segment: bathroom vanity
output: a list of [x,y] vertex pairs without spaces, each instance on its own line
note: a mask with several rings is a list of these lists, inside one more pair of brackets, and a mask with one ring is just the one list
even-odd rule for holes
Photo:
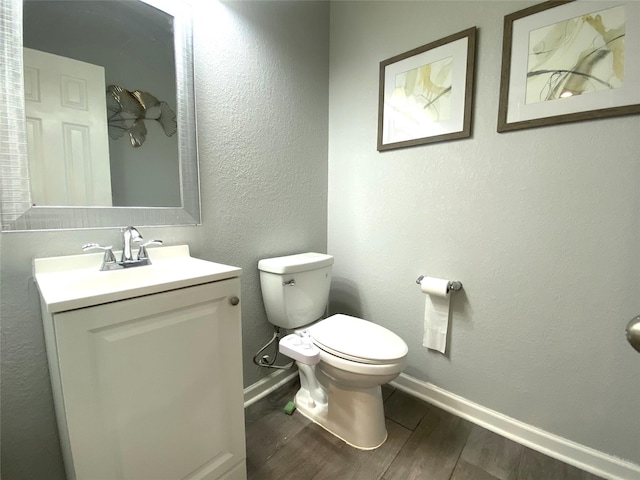
[[69,480],[164,479],[246,479],[241,345],[240,280],[241,269],[190,257],[188,246],[150,248],[151,265],[114,271],[99,271],[102,254],[90,254],[34,260],[34,276],[40,292],[46,345],[60,437]]

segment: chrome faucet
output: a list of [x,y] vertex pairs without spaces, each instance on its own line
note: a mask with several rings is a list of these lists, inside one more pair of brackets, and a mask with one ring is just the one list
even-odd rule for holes
[[151,265],[151,260],[149,259],[146,247],[153,244],[160,245],[164,242],[160,240],[150,240],[141,244],[138,251],[137,257],[134,259],[131,248],[133,243],[141,243],[143,238],[139,231],[134,227],[129,227],[121,228],[122,238],[122,251],[121,260],[117,262],[112,250],[112,246],[104,246],[94,243],[87,244],[82,247],[83,251],[99,249],[105,252],[102,264],[100,268],[101,271],[106,271],[138,266]]
[[135,227],[129,226],[121,230],[123,237],[121,263],[131,262],[134,261],[133,256],[131,250],[131,243],[134,242],[138,243],[142,242],[143,238],[139,231]]

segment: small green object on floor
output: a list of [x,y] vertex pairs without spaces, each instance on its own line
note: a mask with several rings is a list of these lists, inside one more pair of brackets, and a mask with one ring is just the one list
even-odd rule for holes
[[289,401],[284,408],[284,413],[286,413],[288,415],[292,415],[296,408],[295,404],[293,401]]

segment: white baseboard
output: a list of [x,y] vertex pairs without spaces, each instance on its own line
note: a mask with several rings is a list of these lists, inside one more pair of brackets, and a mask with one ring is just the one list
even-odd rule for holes
[[298,372],[297,368],[288,370],[277,370],[244,389],[244,408],[246,408],[269,394],[298,376]]
[[470,421],[498,434],[552,457],[586,471],[611,480],[640,480],[640,466],[625,460],[604,453],[558,436],[489,409],[458,396],[427,382],[422,381],[402,373],[391,385],[415,397],[422,399],[455,415]]

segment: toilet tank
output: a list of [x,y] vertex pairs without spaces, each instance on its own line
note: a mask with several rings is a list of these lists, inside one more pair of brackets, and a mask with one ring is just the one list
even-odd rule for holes
[[282,328],[289,329],[299,328],[312,323],[322,317],[326,309],[329,294],[333,256],[311,252],[306,253],[260,260],[258,264],[263,300],[269,322]]

